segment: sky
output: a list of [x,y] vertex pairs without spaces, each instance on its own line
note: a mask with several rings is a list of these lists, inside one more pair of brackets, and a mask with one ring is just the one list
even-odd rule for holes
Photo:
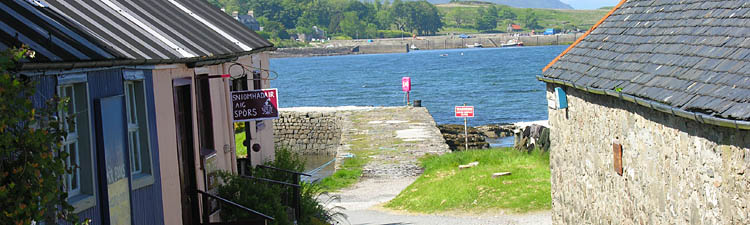
[[577,9],[597,9],[601,7],[608,6],[613,6],[617,5],[620,1],[621,0],[561,0],[561,1],[570,5],[574,8]]

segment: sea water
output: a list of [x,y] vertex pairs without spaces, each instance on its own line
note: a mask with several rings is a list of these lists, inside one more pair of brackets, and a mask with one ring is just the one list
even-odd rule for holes
[[548,115],[545,97],[545,84],[537,79],[546,65],[564,50],[568,46],[541,46],[539,47],[527,47],[414,51],[406,53],[271,59],[270,68],[278,73],[278,78],[271,81],[271,85],[279,90],[279,103],[281,107],[320,106],[401,106],[406,104],[401,86],[402,77],[411,77],[412,83],[411,100],[422,100],[422,106],[427,107],[438,124],[461,124],[464,120],[454,117],[454,106],[466,104],[475,107],[475,117],[469,119],[469,126],[503,123],[546,120]]

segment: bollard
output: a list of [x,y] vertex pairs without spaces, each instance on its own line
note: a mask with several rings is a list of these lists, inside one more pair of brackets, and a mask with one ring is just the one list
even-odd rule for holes
[[422,103],[421,105],[422,101],[420,100],[414,100],[413,106],[416,107],[422,107]]

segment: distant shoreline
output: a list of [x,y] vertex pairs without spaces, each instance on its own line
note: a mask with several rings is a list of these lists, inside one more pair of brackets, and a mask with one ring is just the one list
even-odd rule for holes
[[318,43],[315,47],[292,48],[280,48],[270,54],[270,58],[286,58],[327,56],[370,54],[397,53],[406,53],[412,51],[425,50],[456,49],[469,48],[469,46],[478,44],[485,48],[497,48],[510,40],[518,40],[524,43],[524,46],[560,45],[569,44],[581,37],[584,33],[572,33],[570,34],[548,35],[520,36],[514,36],[507,34],[481,34],[467,38],[460,38],[456,35],[440,36],[432,36],[412,38],[366,39],[350,40],[336,40],[325,43]]

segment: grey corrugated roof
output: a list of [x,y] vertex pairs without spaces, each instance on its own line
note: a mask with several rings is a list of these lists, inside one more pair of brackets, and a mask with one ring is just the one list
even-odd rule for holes
[[0,49],[26,44],[36,51],[38,57],[30,63],[48,63],[117,61],[123,64],[132,64],[138,62],[155,64],[173,61],[186,62],[208,60],[239,55],[273,47],[271,43],[203,0],[108,0],[86,1],[46,0],[7,0],[0,3]]
[[608,90],[620,90],[624,94],[652,100],[687,111],[704,113],[716,117],[735,120],[750,120],[750,1],[744,0],[710,1],[700,0],[628,0],[576,46],[543,73],[544,77],[570,82],[577,86]]

